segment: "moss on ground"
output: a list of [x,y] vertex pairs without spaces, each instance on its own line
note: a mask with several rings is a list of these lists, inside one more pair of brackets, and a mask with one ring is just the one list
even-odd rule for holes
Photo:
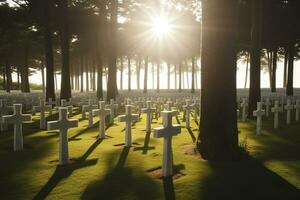
[[[24,125],[24,136],[25,150],[21,152],[12,152],[13,137],[12,131],[1,133],[0,140],[0,199],[110,199],[170,199],[174,196],[178,199],[258,199],[299,199],[300,181],[300,125],[295,125],[277,130],[272,129],[272,121],[267,121],[264,125],[263,136],[255,136],[255,123],[251,121],[246,123],[239,122],[239,133],[242,146],[250,152],[251,159],[238,162],[210,162],[202,160],[199,156],[190,153],[198,133],[197,123],[192,122],[191,130],[187,130],[182,122],[182,133],[173,139],[173,147],[175,171],[181,175],[175,180],[155,178],[151,172],[161,167],[163,139],[154,139],[152,134],[145,134],[145,116],[142,114],[142,120],[133,126],[133,140],[136,144],[130,148],[126,148],[122,145],[124,141],[124,123],[118,123],[115,118],[115,124],[107,128],[107,139],[101,141],[94,139],[98,131],[96,123],[93,129],[87,128],[87,120],[81,120],[78,128],[69,130],[69,150],[71,161],[69,165],[57,168],[58,152],[58,132],[38,131],[38,114],[34,119],[34,123]],[[153,119],[152,127],[157,127],[161,125],[161,121]],[[93,121],[97,122],[98,118],[96,116]],[[81,115],[73,116],[79,119]]]

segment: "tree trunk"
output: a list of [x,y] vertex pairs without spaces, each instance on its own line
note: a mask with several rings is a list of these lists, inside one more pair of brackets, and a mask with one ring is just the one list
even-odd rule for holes
[[86,57],[85,64],[85,68],[86,82],[86,92],[89,92],[89,60],[87,55]]
[[96,40],[96,49],[97,69],[97,96],[98,100],[102,100],[104,99],[103,96],[103,55],[102,51],[104,42],[104,37],[103,30],[105,25],[106,19],[106,6],[104,2],[102,1],[98,1],[99,3],[100,10],[99,19],[100,23],[97,25],[99,25],[96,29],[96,36],[95,34]]
[[70,71],[69,67],[70,63],[69,53],[70,45],[69,22],[68,17],[69,17],[68,10],[69,10],[68,5],[68,0],[61,0],[60,2],[61,22],[61,32],[60,36],[61,42],[62,62],[61,77],[61,92],[60,97],[61,99],[65,99],[68,101],[71,97],[70,76]]
[[247,53],[246,68],[245,80],[244,87],[246,90],[248,79],[249,65],[249,54]]
[[284,63],[284,67],[283,82],[283,88],[286,88],[287,86],[287,76],[288,60],[289,60],[288,47],[285,47]]
[[191,89],[191,93],[195,93],[195,59],[196,58],[192,57],[192,78]]
[[183,91],[182,90],[182,79],[181,81],[182,77],[182,63],[180,63],[179,66],[179,92]]
[[137,90],[140,90],[140,75],[141,63],[142,61],[140,57],[138,57],[137,66],[136,64],[137,68],[136,70],[137,70],[136,74],[137,72]]
[[261,61],[260,55],[261,45],[261,32],[262,10],[262,1],[260,0],[253,0],[252,2],[252,6],[251,10],[252,14],[252,31],[251,45],[250,72],[250,81],[249,98],[248,115],[249,117],[253,117],[253,111],[256,110],[257,106],[257,102],[260,101],[261,95],[260,84],[261,80],[260,76],[261,66],[260,67]]
[[145,63],[144,78],[144,91],[142,92],[147,93],[147,89],[148,83],[147,85],[148,81],[148,63],[149,65],[148,61],[148,57],[147,55],[145,59]]
[[131,59],[129,55],[128,58],[128,91],[131,91]]
[[154,66],[154,62],[151,63],[152,67],[152,88],[154,91],[155,85],[155,73]]
[[21,67],[17,66],[17,88],[19,91],[20,87],[20,68]]
[[107,93],[107,98],[108,102],[111,99],[116,99],[117,94],[118,94],[116,77],[117,73],[117,68],[116,63],[117,59],[116,50],[116,40],[117,26],[118,6],[118,0],[112,0],[111,3],[111,25],[110,42],[109,63],[108,74]]
[[288,49],[289,54],[288,59],[288,69],[287,80],[287,84],[286,95],[289,96],[293,96],[293,82],[294,68],[294,64],[295,48],[294,43],[290,42],[289,47],[289,51]]
[[84,57],[85,56],[81,55],[81,61],[80,66],[81,64],[81,70],[80,71],[81,73],[80,78],[81,76],[81,81],[80,92],[82,93],[84,88],[83,87],[84,79],[83,81],[84,76],[83,78],[84,70]]
[[54,64],[53,49],[52,34],[52,30],[50,26],[50,10],[49,12],[50,6],[50,1],[45,1],[44,6],[44,32],[44,43],[45,47],[46,75],[46,99],[47,101],[50,97],[54,100],[55,100],[55,90],[54,75],[55,77],[54,70]]
[[29,93],[30,91],[29,80],[29,76],[28,61],[29,57],[28,59],[28,47],[29,46],[25,45],[24,52],[24,65],[21,69],[21,91],[24,93]]
[[168,86],[168,90],[170,90],[170,63],[169,62],[167,63],[168,73],[167,71],[168,75],[168,84],[167,82]]
[[275,94],[276,90],[276,78],[277,64],[277,60],[278,56],[277,55],[278,51],[277,47],[273,52],[273,56],[272,71],[272,81],[271,92],[274,92]]
[[45,93],[45,79],[44,66],[44,62],[42,58],[41,69],[42,82],[42,86],[43,96]]
[[201,120],[200,133],[197,144],[201,154],[204,159],[213,160],[220,160],[235,159],[238,151],[238,143],[237,120],[236,111],[237,107],[236,102],[236,41],[235,33],[236,7],[235,1],[227,0],[220,1],[218,0],[202,1],[203,30],[202,28],[203,41],[201,54],[202,76],[201,81],[202,85],[201,96]]
[[177,67],[175,63],[174,65],[174,71],[175,85],[175,89],[174,87],[175,91],[178,87],[177,86]]
[[6,80],[6,85],[5,83],[6,87],[6,92],[10,93],[12,88],[12,81],[11,72],[11,68],[6,60],[5,66]]
[[157,93],[159,93],[160,89],[160,61],[158,61],[157,64]]
[[268,70],[269,78],[270,90],[272,86],[272,62],[273,64],[272,59],[272,52],[268,51],[267,50],[268,65]]
[[6,71],[4,67],[3,70],[3,90],[6,90]]
[[120,59],[121,63],[120,74],[120,89],[123,90],[123,73],[124,67],[123,58],[121,55]]

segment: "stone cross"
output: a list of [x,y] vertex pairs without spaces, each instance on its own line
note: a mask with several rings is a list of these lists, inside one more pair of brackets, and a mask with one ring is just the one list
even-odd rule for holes
[[[47,104],[51,106],[51,108],[53,108],[54,104],[55,106],[55,101],[51,100],[53,99],[51,98],[50,97]],[[51,109],[49,113],[49,115],[52,115],[52,109]]]
[[112,99],[111,98],[109,107],[110,109],[110,124],[113,124],[115,116],[115,112],[117,108],[118,110],[118,104],[115,104],[114,99]]
[[111,110],[109,109],[105,109],[105,103],[104,101],[100,101],[99,104],[99,109],[93,110],[93,114],[99,116],[99,139],[104,139],[105,137],[105,120],[106,116],[110,114]]
[[93,111],[96,107],[93,105],[91,100],[89,100],[89,104],[88,105],[84,105],[82,109],[83,110],[82,113],[88,112],[89,113],[88,116],[88,127],[91,128],[93,127]]
[[154,137],[157,138],[164,137],[163,156],[162,171],[163,177],[173,176],[173,162],[172,143],[172,137],[178,135],[181,131],[181,126],[179,125],[172,125],[172,119],[173,115],[172,111],[163,111],[161,112],[163,119],[163,127],[158,128],[154,128]]
[[201,106],[200,100],[194,100],[194,103],[191,105],[194,109],[194,121],[197,122],[198,120],[198,116],[200,116],[200,112]]
[[131,123],[138,120],[138,114],[132,114],[132,107],[134,107],[130,105],[126,105],[125,108],[126,112],[125,115],[118,116],[119,122],[124,122],[126,123],[125,138],[125,145],[126,147],[130,147],[132,144],[131,126]]
[[73,106],[68,106],[68,104],[66,100],[65,99],[61,99],[61,107],[66,107],[70,116],[73,114]]
[[247,114],[246,109],[248,106],[248,104],[246,98],[243,98],[242,101],[241,105],[242,109],[242,121],[245,122],[246,120]]
[[190,108],[191,110],[190,100],[186,100],[186,104],[187,105],[183,106],[183,108],[185,112],[185,118],[186,124],[186,128],[190,128]]
[[176,110],[172,110],[172,101],[167,101],[166,104],[166,110],[168,111],[172,111],[173,112],[173,116],[177,116],[178,115],[178,111]]
[[290,99],[287,100],[287,104],[284,108],[287,112],[287,116],[286,121],[287,125],[290,125],[291,123],[291,111],[293,110],[294,106],[292,104]]
[[271,109],[271,112],[275,113],[274,114],[274,127],[276,130],[279,126],[279,113],[282,112],[283,112],[282,106],[281,108],[279,105],[279,101],[275,101],[274,107]]
[[299,114],[300,104],[300,100],[296,100],[296,103],[294,108],[295,110],[295,121],[298,122],[299,122]]
[[270,107],[272,104],[269,98],[267,98],[265,103],[266,109],[266,117],[269,117],[270,109]]
[[257,117],[257,123],[256,134],[259,135],[261,134],[262,122],[262,116],[266,115],[265,114],[265,110],[262,110],[261,102],[257,102],[257,110],[255,111],[253,111],[253,116]]
[[88,103],[87,105],[82,105],[82,119],[85,119],[86,117],[87,108],[91,106],[93,106],[94,109],[97,109],[98,108],[97,105],[93,105],[92,99],[90,99],[89,98]]
[[58,121],[54,121],[48,122],[48,130],[60,130],[59,141],[59,163],[60,165],[64,165],[68,163],[69,159],[68,146],[68,138],[67,133],[68,135],[68,129],[71,128],[78,127],[78,120],[76,119],[68,119],[68,109],[65,107],[60,107],[59,110],[59,119]]
[[29,114],[22,114],[22,104],[14,104],[13,107],[13,115],[7,115],[2,117],[4,123],[9,123],[14,124],[14,151],[19,151],[23,150],[23,138],[22,127],[22,123],[25,122],[31,121],[31,115]]
[[141,111],[144,113],[146,113],[146,131],[147,133],[151,132],[151,125],[152,115],[156,110],[156,109],[151,107],[151,101],[147,101],[147,105],[145,109],[144,107]]
[[52,109],[53,108],[49,105],[46,105],[44,100],[42,99],[40,99],[40,104],[39,106],[35,106],[34,105],[33,110],[41,112],[40,113],[40,129],[45,129],[46,127],[46,123],[45,112],[48,111],[50,112]]

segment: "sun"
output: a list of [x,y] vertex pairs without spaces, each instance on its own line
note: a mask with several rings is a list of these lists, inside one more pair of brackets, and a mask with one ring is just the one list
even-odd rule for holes
[[163,37],[169,34],[171,30],[171,24],[169,20],[166,17],[162,16],[157,16],[153,18],[152,25],[152,30],[155,35],[155,36],[159,37]]

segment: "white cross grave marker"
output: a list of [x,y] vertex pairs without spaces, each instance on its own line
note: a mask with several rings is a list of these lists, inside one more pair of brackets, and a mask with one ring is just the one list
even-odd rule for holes
[[287,105],[283,108],[286,110],[287,110],[287,116],[286,121],[287,125],[290,125],[291,123],[291,111],[293,110],[294,106],[292,104],[290,99],[288,99],[287,101]]
[[190,108],[191,110],[190,100],[186,100],[186,104],[187,105],[183,106],[184,111],[185,109],[185,114],[186,128],[190,128]]
[[266,117],[269,117],[270,107],[272,104],[269,98],[267,98],[265,103],[266,109]]
[[262,122],[262,116],[266,115],[265,114],[265,110],[262,110],[261,102],[257,102],[257,110],[255,111],[253,111],[253,116],[256,116],[257,118],[257,123],[256,134],[259,135],[261,134]]
[[13,107],[13,115],[7,115],[2,117],[4,123],[9,123],[14,124],[14,151],[19,151],[23,150],[23,138],[22,127],[22,123],[27,121],[31,121],[31,115],[29,114],[22,114],[22,104],[14,104]]
[[59,163],[60,165],[64,165],[68,163],[69,158],[68,147],[68,138],[67,133],[68,135],[68,129],[71,128],[78,127],[78,120],[76,119],[68,119],[68,109],[65,107],[60,107],[59,110],[59,120],[57,121],[52,121],[47,123],[48,126],[48,130],[60,130],[59,141]]
[[89,104],[88,105],[84,105],[82,109],[84,111],[82,111],[83,113],[87,112],[89,113],[88,116],[88,127],[91,128],[93,127],[93,110],[97,108],[95,105],[93,105],[91,100],[89,100]]
[[172,137],[178,135],[181,131],[181,127],[178,123],[178,125],[172,125],[172,119],[173,115],[172,111],[162,111],[161,114],[163,118],[163,127],[158,128],[154,128],[154,137],[157,138],[164,137],[163,156],[162,171],[163,177],[167,177],[173,175],[173,163],[172,142]]
[[100,101],[99,104],[99,109],[93,110],[93,114],[98,115],[99,117],[99,139],[104,139],[105,137],[105,117],[111,113],[110,109],[105,109],[105,103],[104,101]]
[[42,99],[40,99],[40,104],[39,106],[35,106],[34,105],[33,110],[41,112],[40,113],[40,129],[44,129],[46,128],[46,124],[45,113],[47,111],[51,111],[52,109],[53,108],[49,105],[46,105],[44,100]]
[[132,114],[132,107],[134,106],[128,105],[125,106],[126,111],[125,115],[118,116],[119,122],[124,122],[126,123],[125,138],[125,145],[126,147],[130,147],[132,145],[132,141],[131,126],[132,121],[137,121],[138,119],[138,114]]
[[274,115],[274,127],[276,130],[279,126],[279,113],[282,112],[283,112],[283,110],[281,106],[279,106],[279,101],[275,101],[275,105],[274,106],[271,110],[272,113],[273,111]]
[[66,107],[68,111],[69,116],[72,116],[73,112],[73,106],[69,106],[67,102],[67,100],[63,99],[61,99],[61,107]]
[[156,110],[156,109],[151,107],[151,101],[147,101],[147,105],[146,108],[142,108],[141,112],[142,111],[144,113],[146,113],[146,132],[149,133],[151,132],[151,125],[152,115]]
[[116,109],[118,109],[118,104],[115,104],[114,99],[112,99],[111,98],[109,107],[110,109],[110,124],[113,124],[114,120],[115,114]]

